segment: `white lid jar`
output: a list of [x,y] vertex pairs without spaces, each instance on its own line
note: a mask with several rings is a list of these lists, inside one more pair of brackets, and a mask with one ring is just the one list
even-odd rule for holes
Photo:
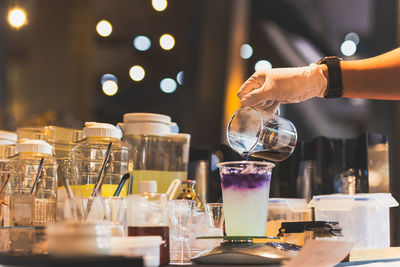
[[123,141],[129,148],[129,171],[133,171],[135,176],[133,189],[134,193],[139,193],[139,182],[145,180],[157,180],[157,192],[162,193],[166,192],[171,182],[176,179],[183,180],[187,178],[187,172],[189,157],[190,134],[176,133],[178,130],[177,124],[172,122],[170,116],[153,113],[129,113],[123,115],[123,123],[118,124],[124,134]]
[[45,141],[41,140],[23,139],[16,145],[16,153],[28,152],[29,153],[39,153],[46,154],[52,156],[53,154],[53,147]]
[[84,138],[89,137],[100,137],[115,138],[120,140],[122,138],[122,134],[121,130],[114,126],[114,125],[106,123],[90,122],[86,122],[84,127],[83,130],[83,136]]
[[123,115],[123,123],[119,123],[118,125],[123,131],[125,135],[163,135],[171,133],[171,117],[165,115],[153,113],[128,113]]

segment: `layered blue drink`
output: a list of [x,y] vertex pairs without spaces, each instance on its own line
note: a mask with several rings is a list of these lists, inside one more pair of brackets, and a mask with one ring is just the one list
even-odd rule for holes
[[274,164],[266,162],[238,161],[236,162],[226,162],[218,164],[220,169],[222,190],[225,219],[225,228],[228,236],[264,236],[266,231],[266,224],[270,184],[272,170]]

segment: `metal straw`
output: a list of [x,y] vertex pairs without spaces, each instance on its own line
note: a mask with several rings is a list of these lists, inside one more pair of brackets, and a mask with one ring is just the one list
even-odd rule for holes
[[11,175],[9,174],[11,173],[7,173],[7,175],[4,182],[1,187],[0,190],[0,194],[3,194],[5,188],[8,182]]
[[128,173],[127,173],[123,175],[119,184],[118,185],[116,190],[114,194],[112,195],[115,196],[119,196],[120,193],[126,181],[126,180],[130,178],[130,174]]
[[134,178],[133,174],[130,174],[130,181],[128,189],[128,195],[132,195],[133,193],[133,186]]
[[111,149],[113,144],[111,141],[108,146],[104,160],[101,168],[99,174],[97,182],[95,185],[91,195],[93,197],[99,196],[98,195],[101,189],[102,185],[104,181],[104,178],[109,167],[111,159]]
[[33,195],[37,186],[39,179],[42,175],[43,169],[44,157],[42,157],[39,164],[38,171],[35,178],[33,185],[31,189],[30,194]]
[[63,180],[66,191],[68,198],[73,198],[73,196],[74,196],[69,183],[68,179],[64,176],[63,175]]

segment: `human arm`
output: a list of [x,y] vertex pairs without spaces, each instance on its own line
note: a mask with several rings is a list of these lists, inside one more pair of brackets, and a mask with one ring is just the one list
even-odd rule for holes
[[[256,106],[268,108],[273,104],[280,103],[294,103],[303,101],[313,97],[323,97],[328,83],[328,78],[327,65],[317,65],[313,64],[307,67],[291,68],[283,68],[259,71],[253,74],[241,87],[238,92],[238,95],[244,105]],[[350,61],[341,61],[341,67],[343,86],[343,97],[400,100],[400,48],[379,56],[362,60]]]

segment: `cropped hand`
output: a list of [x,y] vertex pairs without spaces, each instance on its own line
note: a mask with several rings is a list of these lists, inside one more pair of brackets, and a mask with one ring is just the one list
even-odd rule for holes
[[290,68],[279,68],[255,72],[241,87],[238,92],[238,95],[241,100],[242,105],[257,107],[269,111],[276,110],[279,104],[294,103],[300,102],[315,97],[323,97],[327,86],[327,81],[324,75],[323,76],[322,66],[314,64],[309,65],[311,66]]

